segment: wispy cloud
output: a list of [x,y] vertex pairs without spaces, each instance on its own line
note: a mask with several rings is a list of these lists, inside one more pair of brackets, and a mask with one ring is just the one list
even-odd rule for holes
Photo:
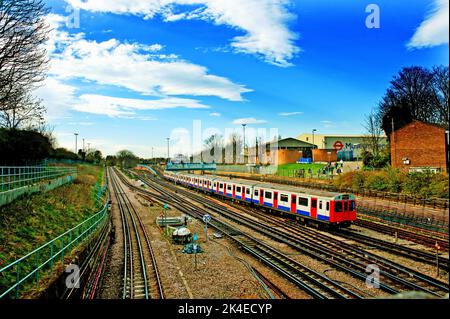
[[221,115],[222,114],[217,112],[213,112],[209,114],[211,117],[220,117]]
[[323,127],[327,128],[331,128],[335,126],[333,124],[335,123],[332,121],[327,120],[323,120],[319,122],[323,125]]
[[297,18],[289,10],[291,0],[168,0],[116,0],[112,1],[106,0],[65,0],[74,7],[95,12],[106,12],[120,14],[131,14],[143,17],[150,20],[158,14],[162,16],[164,21],[171,22],[182,20],[201,20],[211,22],[217,25],[227,25],[242,31],[244,35],[233,38],[230,45],[235,51],[258,56],[267,62],[278,66],[285,67],[292,65],[290,61],[300,50],[295,44],[298,35],[289,29],[289,22]]
[[233,124],[237,125],[248,124],[263,124],[268,122],[266,120],[258,119],[251,117],[248,118],[243,118],[235,119],[233,122]]
[[302,112],[282,112],[277,114],[280,116],[288,117],[291,116],[300,115],[304,113]]
[[407,45],[410,48],[420,48],[431,47],[449,43],[449,0],[436,0],[433,8],[424,21],[420,25]]
[[136,118],[146,120],[154,120],[150,117],[136,117],[136,111],[151,110],[157,110],[179,108],[204,109],[208,109],[209,106],[202,104],[197,100],[180,98],[168,98],[153,100],[136,99],[115,97],[91,94],[85,94],[80,96],[78,103],[73,106],[74,109],[81,112],[105,115],[112,117]]
[[70,122],[66,124],[69,124],[67,125],[76,126],[91,126],[96,124],[93,122]]

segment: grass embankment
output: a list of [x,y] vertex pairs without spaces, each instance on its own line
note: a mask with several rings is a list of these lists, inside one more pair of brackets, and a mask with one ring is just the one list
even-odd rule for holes
[[449,176],[444,173],[440,174],[416,172],[415,174],[389,168],[381,171],[354,171],[343,174],[334,181],[334,186],[339,187],[348,188],[356,190],[366,190],[405,194],[422,198],[428,198],[432,197],[441,198],[449,198]]
[[307,175],[309,169],[312,169],[313,176],[317,176],[317,171],[322,169],[326,166],[323,164],[314,163],[308,164],[304,164],[294,163],[292,164],[287,164],[279,165],[278,168],[277,175],[282,176],[287,176],[294,177],[296,173],[298,173],[301,169],[305,170],[305,174]]
[[101,204],[96,199],[96,195],[94,191],[96,183],[102,184],[104,170],[102,166],[78,165],[78,175],[72,184],[65,185],[46,193],[37,194],[19,199],[9,205],[0,208],[0,268],[16,260],[80,223],[101,209]]

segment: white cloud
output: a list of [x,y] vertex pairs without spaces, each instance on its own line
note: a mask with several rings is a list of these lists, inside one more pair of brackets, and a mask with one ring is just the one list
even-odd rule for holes
[[420,48],[431,47],[449,43],[449,0],[435,0],[435,4],[433,9],[425,20],[421,24],[418,28],[408,44],[406,45],[410,48]]
[[217,112],[214,112],[210,113],[210,116],[213,117],[220,117],[221,115],[222,114]]
[[303,112],[282,112],[277,114],[280,116],[286,116],[284,117],[299,115],[303,114]]
[[[71,35],[64,31],[54,29],[47,47],[50,53],[51,63],[50,74],[59,79],[65,80],[70,79],[82,79],[102,84],[122,87],[144,95],[161,96],[179,95],[214,96],[233,101],[243,101],[242,94],[251,91],[243,86],[234,83],[226,78],[209,74],[207,68],[179,59],[176,55],[159,53],[163,48],[162,44],[144,45],[137,43],[123,43],[115,39],[102,42],[86,40],[83,33]],[[56,15],[50,15],[48,19],[52,25],[62,27],[65,19]]]
[[263,124],[268,122],[265,120],[258,119],[251,117],[249,118],[243,118],[235,119],[233,122],[233,124],[237,125],[248,124]]
[[191,99],[177,98],[166,98],[155,100],[133,99],[90,94],[85,94],[80,96],[78,103],[73,106],[74,109],[81,112],[96,114],[107,115],[111,117],[121,117],[133,119],[135,118],[143,120],[154,120],[154,118],[148,117],[136,117],[136,111],[170,109],[182,107],[187,108],[206,109],[210,107],[202,104],[199,101]]
[[[244,32],[244,35],[233,38],[230,44],[236,51],[259,56],[269,63],[284,67],[291,66],[290,60],[301,50],[295,44],[298,35],[290,30],[287,24],[296,17],[288,10],[291,0],[169,0],[117,0],[113,1],[105,0],[65,0],[74,7],[95,12],[106,12],[120,14],[131,14],[150,19],[159,13],[168,22],[184,19],[190,20],[194,19],[208,21],[218,25],[226,25]],[[181,8],[176,5],[189,5],[193,6],[191,11],[184,6],[185,12],[180,12]]]
[[45,116],[47,120],[63,117],[72,106],[73,101],[76,99],[76,88],[72,86],[63,83],[52,77],[48,77],[44,82],[41,87],[36,90],[36,96],[44,101],[44,105],[46,106],[47,112]]

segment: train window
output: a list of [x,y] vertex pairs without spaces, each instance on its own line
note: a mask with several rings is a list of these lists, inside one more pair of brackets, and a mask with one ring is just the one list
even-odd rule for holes
[[345,201],[344,204],[344,211],[346,211],[347,213],[349,206],[348,208],[349,204],[348,206],[348,201]]
[[328,201],[326,204],[326,211],[329,211],[330,207],[330,203]]
[[236,192],[240,193],[241,191],[241,187],[236,187]]
[[312,199],[311,202],[311,207],[313,208],[317,208],[317,199]]
[[259,191],[257,190],[254,191],[254,196],[258,196],[259,195]]
[[308,206],[308,198],[304,198],[300,197],[298,199],[298,205],[303,206]]
[[270,192],[266,192],[265,194],[265,198],[268,199],[272,199],[272,193]]
[[319,201],[319,209],[322,209],[322,201]]
[[342,202],[338,201],[337,201],[335,203],[335,212],[342,212],[342,207],[343,209]]
[[284,194],[281,194],[280,197],[280,201],[284,202],[288,202],[289,200],[289,196]]
[[231,190],[232,189],[230,185],[228,185],[227,188],[227,190]]
[[219,185],[220,188],[223,188],[223,184],[221,182]]
[[355,201],[350,201],[350,211],[355,211],[356,210],[356,206]]
[[248,188],[247,187],[246,194],[250,195],[250,189]]
[[216,187],[216,185],[218,184],[214,183],[214,187]]

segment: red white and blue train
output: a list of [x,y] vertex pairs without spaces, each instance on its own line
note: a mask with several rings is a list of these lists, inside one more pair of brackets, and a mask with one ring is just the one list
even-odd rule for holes
[[356,218],[356,201],[354,195],[336,193],[325,191],[281,185],[277,185],[253,181],[221,177],[169,172],[166,171],[164,175],[166,179],[181,185],[203,191],[207,193],[236,200],[275,211],[278,211],[293,215],[298,220],[304,223],[326,224],[339,227],[349,227]]

